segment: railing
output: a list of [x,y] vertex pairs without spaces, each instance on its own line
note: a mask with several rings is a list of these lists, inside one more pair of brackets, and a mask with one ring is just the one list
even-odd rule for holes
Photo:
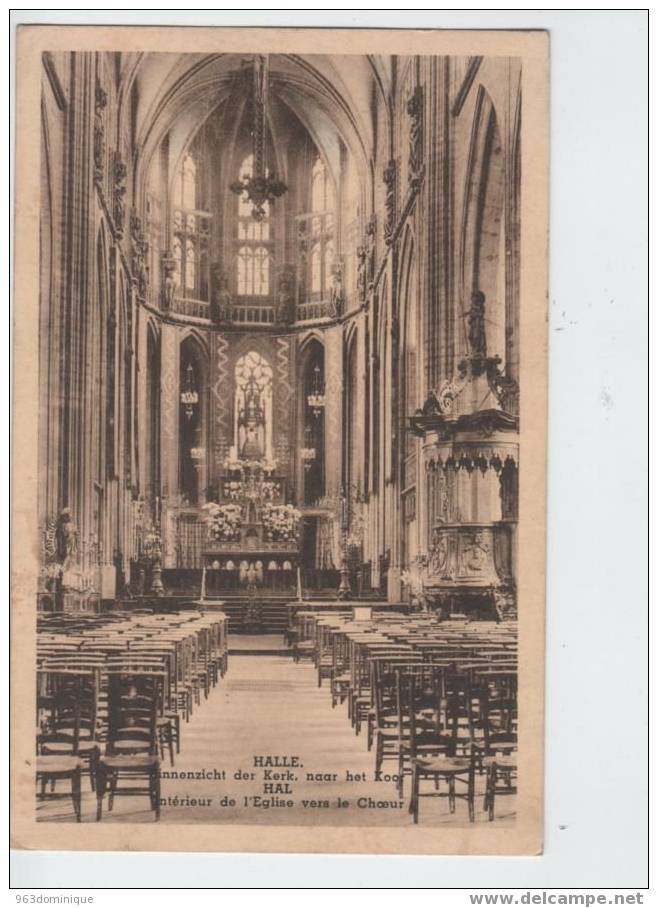
[[275,320],[275,310],[274,306],[268,305],[234,305],[231,307],[229,320],[234,323],[243,324],[274,324]]
[[315,301],[300,303],[297,306],[297,322],[303,322],[316,320],[333,317],[336,314],[334,305],[328,300]]
[[179,314],[197,318],[210,319],[210,307],[207,301],[181,297],[176,297],[174,301],[173,311]]
[[[249,304],[233,304],[224,319],[224,323],[243,325],[273,325],[277,322],[275,305]],[[337,315],[335,305],[329,300],[299,302],[296,307],[295,318],[296,323],[310,322],[332,318]],[[185,297],[177,296],[172,303],[171,313],[208,321],[210,320],[210,305],[208,301]],[[161,303],[159,295],[156,291],[151,290],[148,297],[149,303],[156,308],[161,308]]]

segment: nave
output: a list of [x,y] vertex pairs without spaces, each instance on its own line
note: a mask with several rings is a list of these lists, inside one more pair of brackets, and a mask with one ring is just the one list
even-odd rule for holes
[[[134,52],[44,53],[42,87],[39,337],[39,493],[35,517],[33,578],[38,629],[36,787],[40,821],[370,825],[504,825],[512,821],[516,768],[516,657],[520,394],[519,376],[521,117],[521,60],[478,56]],[[212,779],[172,777],[207,769]],[[374,781],[378,770],[401,779]]]

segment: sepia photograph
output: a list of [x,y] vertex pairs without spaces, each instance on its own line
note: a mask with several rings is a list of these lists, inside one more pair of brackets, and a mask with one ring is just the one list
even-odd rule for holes
[[24,90],[17,150],[37,165],[17,164],[25,193],[23,266],[26,346],[17,333],[17,371],[30,441],[25,463],[14,464],[26,494],[15,498],[21,546],[14,596],[19,740],[19,847],[163,848],[297,850],[538,853],[542,838],[542,777],[545,411],[547,42],[545,33],[382,35],[215,29],[21,29],[19,91]]

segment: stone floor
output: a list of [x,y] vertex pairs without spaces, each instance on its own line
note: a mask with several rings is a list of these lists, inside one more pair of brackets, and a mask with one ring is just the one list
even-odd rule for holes
[[[367,752],[365,733],[356,738],[347,717],[346,704],[332,708],[326,681],[319,689],[315,669],[307,662],[294,664],[289,656],[230,656],[228,673],[182,728],[182,747],[172,768],[166,758],[162,765],[162,823],[241,823],[279,825],[406,826],[412,823],[405,796],[400,801],[393,780],[374,781],[374,752]],[[446,798],[421,799],[420,824],[430,826],[468,826],[466,801],[458,801],[455,815],[449,813]],[[103,822],[153,822],[145,797],[118,797],[110,814],[104,804]],[[37,802],[37,818],[46,821],[72,821],[72,806],[68,799]],[[508,826],[514,821],[515,796],[497,798],[495,825]],[[95,797],[84,779],[83,822],[95,821]],[[483,776],[477,780],[476,823],[488,823],[482,808]],[[294,766],[271,767],[268,781],[266,774],[268,757]],[[385,776],[396,771],[397,763],[384,763]],[[404,795],[409,795],[409,781],[406,777]],[[348,806],[338,806],[338,798]],[[266,785],[279,786],[266,791]]]

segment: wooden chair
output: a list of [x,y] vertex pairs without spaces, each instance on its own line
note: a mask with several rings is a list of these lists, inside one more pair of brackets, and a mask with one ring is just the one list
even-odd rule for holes
[[[408,717],[408,732],[406,744],[411,772],[411,793],[408,810],[413,816],[414,823],[418,823],[420,797],[444,797],[448,799],[450,814],[455,812],[457,799],[467,800],[469,821],[473,823],[475,816],[475,764],[472,757],[456,757],[452,755],[453,735],[442,728],[438,719],[432,722],[427,722],[427,689],[423,686],[419,686],[414,672],[410,672],[401,686],[401,697],[406,703],[404,711]],[[420,785],[425,778],[433,781],[433,790],[421,792]],[[447,792],[440,789],[441,781],[447,782]],[[461,785],[461,790],[457,792],[457,784]]]
[[[109,670],[108,737],[105,755],[99,759],[96,784],[97,806],[96,820],[101,821],[104,795],[109,790],[108,809],[112,810],[115,796],[148,796],[156,821],[160,819],[160,765],[157,753],[157,723],[158,705],[161,701],[164,675],[149,671],[135,671],[129,666],[115,666]],[[127,785],[119,788],[119,780],[131,782],[144,780],[146,785]]]
[[486,698],[484,705],[484,753],[479,754],[479,762],[486,772],[484,807],[490,821],[494,821],[496,796],[516,795],[517,791],[517,732],[516,728],[517,714],[516,699],[498,698],[494,696]]
[[[50,732],[48,736],[53,747],[57,744],[62,746],[62,750],[43,753],[42,734],[37,737],[36,783],[40,788],[37,797],[42,800],[67,798],[71,796],[76,822],[81,822],[81,778],[85,763],[78,754],[79,726],[79,699],[75,697],[75,689],[70,694],[71,713],[66,716],[70,727],[66,732]],[[70,784],[70,794],[55,791],[56,783],[67,780]],[[46,794],[46,787],[50,785],[50,793]]]
[[46,685],[50,692],[48,709],[40,718],[39,752],[40,756],[75,756],[88,770],[92,790],[94,789],[97,760],[100,754],[100,743],[98,723],[98,701],[100,686],[100,667],[94,663],[45,662],[39,674],[46,678]]

